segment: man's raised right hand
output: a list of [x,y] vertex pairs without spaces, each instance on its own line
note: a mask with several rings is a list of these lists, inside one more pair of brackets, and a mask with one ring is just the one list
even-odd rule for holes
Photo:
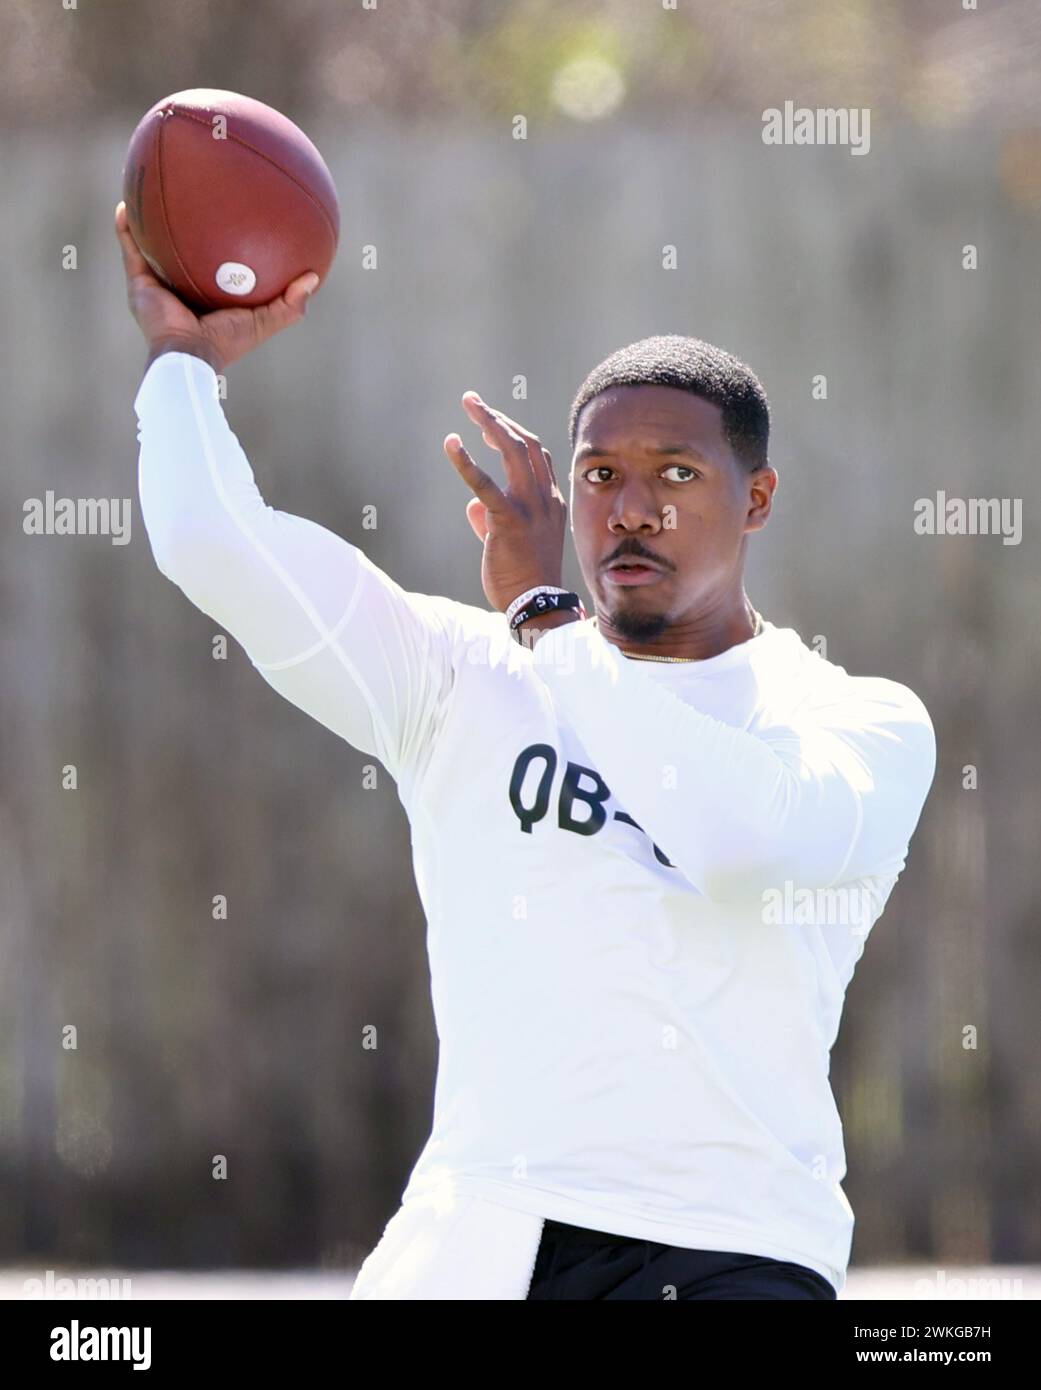
[[310,295],[318,285],[319,276],[309,271],[291,282],[283,294],[264,306],[220,309],[199,316],[156,278],[136,243],[130,230],[124,201],[116,206],[115,226],[121,249],[126,276],[129,307],[149,345],[148,364],[165,351],[181,351],[199,356],[219,372],[281,330],[303,318]]

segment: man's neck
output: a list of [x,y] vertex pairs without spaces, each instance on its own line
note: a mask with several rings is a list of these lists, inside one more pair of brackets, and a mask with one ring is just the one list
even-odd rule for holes
[[761,621],[742,590],[739,605],[730,608],[725,614],[713,613],[671,625],[658,637],[650,639],[634,639],[617,630],[599,612],[594,622],[601,634],[629,657],[700,661],[719,655],[732,647],[748,641],[760,630]]

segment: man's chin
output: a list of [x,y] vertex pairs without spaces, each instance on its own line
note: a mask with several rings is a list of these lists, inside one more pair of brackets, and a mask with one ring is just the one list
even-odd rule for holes
[[663,634],[669,626],[668,614],[659,611],[651,612],[639,612],[636,608],[616,607],[607,614],[612,631],[623,640],[638,642],[654,640]]

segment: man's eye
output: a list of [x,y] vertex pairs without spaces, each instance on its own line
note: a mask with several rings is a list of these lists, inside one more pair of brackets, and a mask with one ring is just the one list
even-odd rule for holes
[[[663,471],[663,476],[677,471],[685,476],[669,479],[671,481],[683,483],[689,482],[699,476],[695,470],[685,465],[671,465]],[[593,477],[596,474],[612,474],[613,470],[606,466],[593,466],[583,474],[584,479],[596,485],[601,485],[609,479]]]

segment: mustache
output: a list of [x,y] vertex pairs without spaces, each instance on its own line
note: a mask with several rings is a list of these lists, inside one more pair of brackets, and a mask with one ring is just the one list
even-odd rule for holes
[[650,564],[656,565],[664,570],[673,568],[667,562],[641,547],[630,546],[617,552],[604,563],[604,568],[608,568],[613,565],[625,561],[638,562],[642,560]]

